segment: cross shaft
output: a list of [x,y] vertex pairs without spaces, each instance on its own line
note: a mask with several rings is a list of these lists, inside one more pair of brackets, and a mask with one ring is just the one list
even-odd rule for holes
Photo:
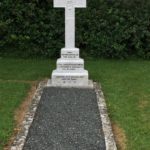
[[65,47],[68,48],[74,48],[75,46],[75,8],[68,7],[66,8],[65,9]]

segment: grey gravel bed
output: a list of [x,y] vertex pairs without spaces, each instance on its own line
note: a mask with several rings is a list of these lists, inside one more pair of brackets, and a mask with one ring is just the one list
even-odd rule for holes
[[44,89],[44,90],[36,112],[35,117],[31,126],[29,130],[23,150],[105,150],[105,141],[104,137],[97,103],[97,99],[95,91],[92,89],[88,89],[66,88],[60,88],[48,87]]

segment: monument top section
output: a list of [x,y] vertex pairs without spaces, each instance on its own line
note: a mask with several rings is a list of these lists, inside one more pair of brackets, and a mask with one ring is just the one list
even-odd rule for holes
[[61,7],[65,8],[69,6],[71,6],[77,8],[85,8],[86,6],[86,0],[54,0],[54,7],[59,8],[63,8]]

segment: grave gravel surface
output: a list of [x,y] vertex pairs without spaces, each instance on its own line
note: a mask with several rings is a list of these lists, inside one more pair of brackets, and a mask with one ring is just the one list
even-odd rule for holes
[[34,120],[30,128],[23,150],[105,150],[105,143],[99,112],[97,104],[96,92],[92,89],[65,88],[46,87],[43,92],[41,99],[36,112]]

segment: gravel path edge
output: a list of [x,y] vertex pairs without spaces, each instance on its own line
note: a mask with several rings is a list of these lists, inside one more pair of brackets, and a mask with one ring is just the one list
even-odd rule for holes
[[105,140],[106,150],[117,150],[117,148],[116,144],[112,130],[111,122],[110,121],[107,110],[107,107],[104,95],[102,89],[101,85],[95,82],[94,83],[94,87],[97,97],[97,101],[99,110],[102,123],[102,126]]
[[10,148],[10,150],[22,150],[27,136],[28,134],[29,129],[33,121],[35,113],[37,109],[37,107],[40,101],[43,90],[43,89],[46,85],[47,81],[41,81],[38,86],[32,100],[32,102],[29,108],[29,109],[26,114],[24,120],[22,124],[22,128],[21,130],[16,137]]
[[[47,82],[45,81],[41,81],[39,84],[32,101],[32,103],[30,107],[28,112],[27,112],[24,120],[22,124],[22,128],[21,132],[17,135],[10,149],[11,150],[22,150],[27,136],[28,134],[29,129],[33,121],[36,110],[41,98],[41,96],[43,92],[44,87],[46,87]],[[106,150],[117,150],[116,144],[112,130],[111,122],[110,121],[107,111],[107,107],[104,96],[101,86],[101,85],[95,82],[94,83],[94,88],[96,93],[98,106],[102,123],[102,126],[104,134],[106,147]]]

